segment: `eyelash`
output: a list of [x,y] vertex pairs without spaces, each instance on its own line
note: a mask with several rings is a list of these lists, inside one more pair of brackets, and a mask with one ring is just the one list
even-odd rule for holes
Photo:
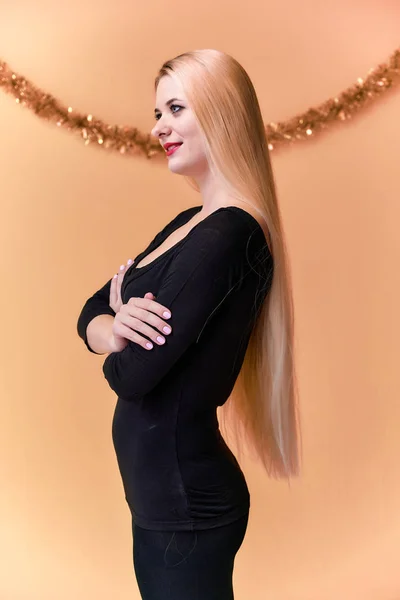
[[[171,104],[170,107],[172,110],[172,107],[176,107],[180,109],[184,108],[183,107],[179,105],[173,104]],[[155,117],[156,120],[159,120],[160,113],[158,113]],[[173,114],[175,114],[175,112],[180,112],[178,111],[173,111]]]

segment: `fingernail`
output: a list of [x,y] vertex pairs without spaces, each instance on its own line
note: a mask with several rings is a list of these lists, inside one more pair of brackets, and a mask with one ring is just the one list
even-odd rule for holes
[[120,270],[123,270],[124,269],[124,265],[121,265],[120,268]]
[[131,264],[133,262],[132,259],[128,259],[127,264]]
[[168,312],[164,312],[163,315],[165,318],[170,318],[171,316],[172,315]]

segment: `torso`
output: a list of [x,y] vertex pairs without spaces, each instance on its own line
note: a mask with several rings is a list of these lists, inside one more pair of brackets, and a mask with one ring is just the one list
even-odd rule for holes
[[[208,217],[202,206],[194,207],[164,228],[156,243],[136,258],[139,265],[154,261],[133,275],[131,271],[121,287],[121,299],[126,304],[130,298],[141,298],[151,290],[158,302],[172,310],[172,335],[168,336],[164,347],[155,347],[152,352],[134,351],[124,355],[124,369],[118,369],[118,354],[112,352],[104,370],[121,389],[112,421],[113,442],[124,486],[125,496],[135,525],[149,529],[165,531],[208,529],[233,522],[249,511],[249,494],[244,476],[237,461],[222,437],[219,427],[217,410],[228,400],[240,371],[255,321],[272,281],[273,264],[264,247],[256,215],[247,217],[247,207],[234,206],[226,199],[226,206],[210,220],[211,230],[200,222]],[[104,297],[99,294],[88,305],[87,320],[104,311]],[[188,233],[197,223],[199,236]],[[260,251],[266,260],[265,267],[259,263]],[[176,252],[170,247],[180,241],[181,245]],[[191,235],[190,243],[185,243],[184,235]],[[169,251],[164,261],[160,253]]]
[[[200,218],[198,213],[187,223],[173,232],[166,238],[163,243],[136,264],[134,268],[141,268],[149,264],[159,256],[163,254],[173,246],[187,236],[191,229],[209,215],[202,215]],[[266,225],[260,214],[251,207],[249,208],[247,204],[245,209],[256,219],[264,231],[266,231]],[[230,204],[225,206],[237,206],[243,209],[244,207],[238,204],[234,205]]]

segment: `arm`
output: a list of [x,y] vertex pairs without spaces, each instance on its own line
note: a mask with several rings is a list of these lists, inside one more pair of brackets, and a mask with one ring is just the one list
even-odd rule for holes
[[157,294],[157,301],[171,309],[172,315],[171,320],[172,332],[163,346],[155,346],[150,352],[130,341],[123,351],[109,354],[103,364],[103,373],[110,386],[121,399],[132,401],[140,398],[155,388],[173,367],[188,348],[197,341],[208,319],[233,289],[243,274],[243,265],[246,261],[246,246],[249,235],[248,225],[241,219],[232,219],[232,214],[218,213],[202,227],[201,223],[185,242],[172,263]]
[[117,351],[114,343],[113,342],[113,334],[112,329],[114,321],[114,317],[107,314],[100,314],[92,319],[87,327],[86,332],[87,346],[94,352],[98,354],[103,354]]
[[[92,295],[85,303],[78,318],[77,327],[78,334],[83,340],[86,346],[91,353],[102,354],[113,351],[109,341],[111,336],[112,320],[105,317],[94,320],[97,316],[108,315],[115,317],[115,312],[109,305],[111,278],[106,284]],[[144,251],[135,258],[139,259],[144,254],[150,251],[165,239],[171,230],[180,219],[187,214],[192,214],[198,207],[183,210],[156,235]]]
[[[77,325],[77,330],[78,334],[83,340],[89,351],[93,353],[100,354],[111,351],[111,346],[107,341],[111,336],[111,330],[113,319],[116,313],[109,305],[109,301],[111,278],[106,284],[92,295],[85,303],[78,318]],[[90,342],[94,343],[92,348],[89,344],[88,333],[90,336]],[[104,318],[95,320],[94,319],[100,316]],[[108,318],[104,317],[106,314]],[[88,327],[90,323],[90,330]]]

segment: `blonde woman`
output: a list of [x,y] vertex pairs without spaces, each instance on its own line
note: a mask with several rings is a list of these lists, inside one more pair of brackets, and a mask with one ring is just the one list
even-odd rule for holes
[[108,355],[103,364],[104,376],[118,397],[112,425],[113,440],[127,503],[132,514],[133,564],[143,600],[233,600],[232,576],[235,556],[245,537],[251,498],[242,469],[220,432],[216,409],[231,410],[238,443],[246,442],[270,476],[291,478],[299,473],[299,448],[296,381],[294,359],[294,324],[290,274],[263,122],[255,90],[244,68],[224,52],[208,49],[184,53],[163,64],[155,80],[155,125],[152,131],[166,151],[169,171],[186,177],[201,195],[201,204],[181,212],[159,232],[146,249],[86,301],[78,320],[78,332],[91,352]]

